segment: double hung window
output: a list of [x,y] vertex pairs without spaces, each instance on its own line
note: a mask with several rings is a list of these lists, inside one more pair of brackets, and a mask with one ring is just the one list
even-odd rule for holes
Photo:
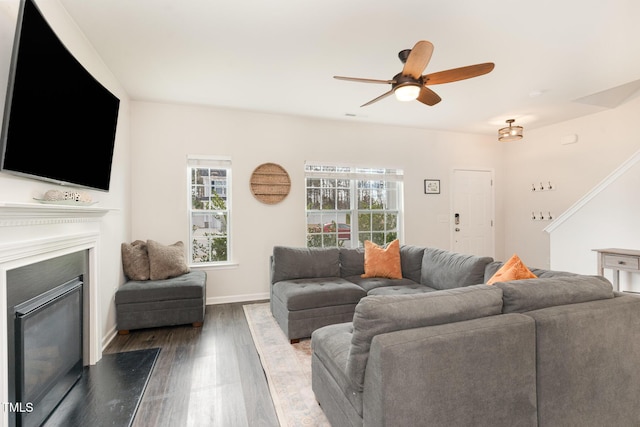
[[231,207],[231,160],[226,158],[199,156],[188,156],[188,180],[190,188],[190,198],[188,207],[190,222],[189,226],[190,240],[189,251],[191,264],[195,265],[228,263],[230,259],[230,229]]
[[400,237],[402,226],[402,200],[403,190],[402,185],[403,171],[398,169],[378,168],[367,168],[307,162],[305,166],[307,247],[362,247],[366,239],[382,245]]

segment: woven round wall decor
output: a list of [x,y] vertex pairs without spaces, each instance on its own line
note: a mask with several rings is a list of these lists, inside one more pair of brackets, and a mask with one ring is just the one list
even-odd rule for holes
[[276,204],[282,201],[289,194],[291,183],[289,175],[283,167],[274,163],[265,163],[258,166],[251,175],[250,184],[251,191],[255,198],[261,202],[267,204]]

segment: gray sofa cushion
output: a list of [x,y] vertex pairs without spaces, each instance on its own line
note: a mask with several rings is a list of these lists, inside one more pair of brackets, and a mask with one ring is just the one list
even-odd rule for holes
[[117,291],[115,295],[115,304],[143,303],[197,298],[201,299],[205,297],[206,273],[202,271],[192,271],[177,277],[163,280],[129,281],[122,285]]
[[275,246],[273,250],[272,265],[272,283],[276,283],[280,281],[294,279],[305,278],[340,277],[339,248],[299,248],[279,246]]
[[358,285],[368,292],[374,289],[382,287],[399,286],[407,286],[414,285],[417,283],[407,278],[399,279],[393,279],[376,277],[370,278],[363,278],[360,276],[351,276],[344,278]]
[[486,265],[494,260],[490,257],[485,257],[456,253],[434,248],[425,248],[423,257],[420,283],[435,289],[451,289],[484,283],[485,271]]
[[538,415],[539,426],[640,426],[640,419],[637,401],[640,394],[640,372],[637,365],[637,356],[640,352],[640,299],[632,295],[615,298],[547,308],[526,313],[536,321],[536,331]]
[[346,372],[347,359],[348,357],[353,329],[351,322],[331,325],[315,330],[312,335],[311,345],[314,357],[318,359],[330,374],[332,379],[336,382],[358,414],[362,417],[362,393],[355,392],[351,385]]
[[358,276],[364,274],[364,248],[340,248],[339,257],[341,271],[339,276],[343,277]]
[[[536,369],[535,324],[532,318],[519,314],[506,314],[473,319],[465,321],[404,330],[376,336],[372,342],[363,391],[363,426],[512,427],[538,427],[536,408]],[[551,424],[555,427],[569,425]]]
[[338,277],[328,277],[326,278],[317,278],[286,280],[275,283],[272,289],[274,296],[280,300],[289,311],[293,311],[358,303],[357,302],[367,294],[361,287],[342,278]]
[[411,245],[402,245],[400,248],[402,274],[404,278],[407,278],[417,283],[419,283],[421,279],[422,262],[424,254],[425,248]]
[[[533,274],[535,274],[538,278],[561,277],[575,276],[578,274],[563,271],[559,271],[549,270],[531,267],[527,266]],[[497,271],[500,268],[505,264],[501,261],[495,261],[486,265],[484,279],[485,284]]]
[[499,288],[480,285],[423,294],[371,296],[364,297],[356,307],[353,323],[354,330],[347,365],[347,372],[355,390],[362,391],[365,371],[372,339],[377,335],[398,330],[462,321],[502,313],[502,292]]
[[503,313],[509,313],[516,312],[520,313],[540,309],[547,307],[586,302],[596,300],[614,298],[611,282],[600,276],[575,276],[559,276],[559,277],[518,280],[506,282],[498,282],[491,286],[501,288],[503,292]]
[[414,283],[414,284],[403,285],[389,286],[376,288],[368,291],[367,295],[401,295],[416,294],[432,292],[437,291],[437,290],[421,284]]
[[578,274],[569,272],[549,270],[537,268],[530,268],[531,271],[539,278],[563,277],[578,276]]

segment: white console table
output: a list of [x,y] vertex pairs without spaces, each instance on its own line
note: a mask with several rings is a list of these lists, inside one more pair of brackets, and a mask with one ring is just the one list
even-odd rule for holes
[[594,251],[598,253],[598,275],[604,275],[604,268],[611,269],[613,272],[613,282],[614,290],[619,291],[619,271],[626,271],[640,273],[640,250],[612,248],[605,249],[594,249]]

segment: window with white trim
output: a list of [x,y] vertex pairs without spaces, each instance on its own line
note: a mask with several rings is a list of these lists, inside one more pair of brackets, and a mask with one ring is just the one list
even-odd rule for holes
[[403,171],[399,169],[379,168],[367,168],[306,162],[305,167],[307,247],[347,247],[352,248],[364,246],[364,241],[369,240],[380,245],[386,244],[401,236],[402,219]]
[[188,165],[189,199],[188,209],[189,215],[189,246],[190,264],[195,265],[212,265],[230,262],[231,179],[231,162],[229,158],[203,156],[189,156],[187,161]]

